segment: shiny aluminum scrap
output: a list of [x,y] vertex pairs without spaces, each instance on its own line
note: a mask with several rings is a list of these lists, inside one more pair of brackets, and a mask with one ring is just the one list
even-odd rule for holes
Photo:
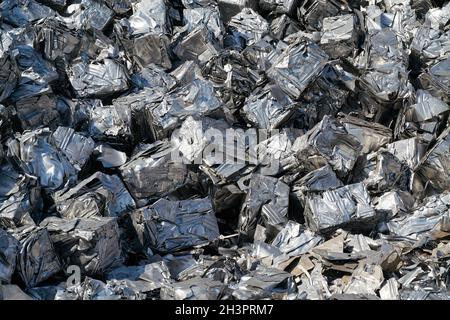
[[[327,0],[0,0],[0,299],[67,300],[171,299],[184,300],[212,299],[233,300],[449,299],[450,179],[450,3],[444,1],[410,0],[359,1]],[[80,269],[79,280],[72,272]]]

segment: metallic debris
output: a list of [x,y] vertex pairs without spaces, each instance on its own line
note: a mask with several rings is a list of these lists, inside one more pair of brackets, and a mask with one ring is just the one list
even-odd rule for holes
[[275,300],[449,300],[450,214],[450,5],[449,1],[228,0],[2,0],[0,10],[0,299],[69,300],[219,299],[224,300],[270,299]]

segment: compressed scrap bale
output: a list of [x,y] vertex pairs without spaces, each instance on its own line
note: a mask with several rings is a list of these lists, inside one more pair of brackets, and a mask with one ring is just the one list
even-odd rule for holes
[[324,18],[322,25],[322,36],[320,40],[321,47],[328,53],[330,57],[334,59],[350,55],[354,49],[357,39],[356,25],[355,16],[350,14],[351,15],[347,15]]
[[296,33],[300,30],[300,26],[295,20],[291,19],[288,15],[284,14],[272,20],[270,27],[270,32],[273,37],[277,39],[281,40],[288,36]]
[[165,69],[170,69],[172,65],[169,55],[169,40],[167,37],[156,34],[147,34],[129,39],[123,39],[122,42],[133,60],[141,70],[153,64],[157,65]]
[[377,214],[371,204],[369,195],[365,187],[362,183],[343,186],[334,190],[326,191],[319,195],[312,195],[307,197],[305,211],[305,218],[309,228],[314,231],[318,231],[327,233],[338,228],[349,229],[369,229],[374,227],[377,222]]
[[145,227],[145,232],[151,248],[164,253],[172,252],[188,248],[199,245],[207,244],[218,239],[219,232],[211,201],[209,198],[202,199],[173,201],[162,199],[147,207],[140,209],[140,213]]
[[63,217],[71,219],[76,218],[90,218],[96,216],[115,217],[119,217],[135,208],[135,202],[121,180],[117,175],[108,175],[98,172],[88,178],[82,181],[71,189],[67,190],[63,190],[55,194],[54,198],[57,210]]
[[343,11],[343,7],[345,10],[347,2],[342,1],[338,0],[308,0],[302,2],[297,9],[297,15],[299,20],[304,24],[307,29],[314,30],[320,30],[322,26],[322,20],[326,17],[336,16]]
[[216,90],[217,95],[223,102],[226,107],[232,112],[234,112],[242,106],[245,100],[253,90],[260,77],[260,72],[254,69],[254,65],[248,62],[244,55],[233,51],[222,51],[205,63],[202,69],[202,74],[205,79],[212,81]]
[[[295,172],[298,165],[298,160],[295,156],[295,154],[292,150],[292,146],[300,132],[296,130],[290,131],[286,130],[279,133],[277,130],[273,130],[271,134],[267,134],[267,140],[265,135],[260,135],[260,140],[264,140],[254,147],[250,149],[249,152],[250,159],[257,163],[256,173],[260,173],[269,176],[278,176],[279,174]],[[282,179],[287,183],[291,180],[291,176],[286,176]],[[265,134],[268,133],[263,131]]]
[[184,120],[187,116],[206,116],[215,112],[220,108],[222,104],[220,100],[215,96],[214,89],[211,82],[200,79],[196,79],[187,85],[178,88],[169,94],[165,96],[162,102],[150,104],[145,109],[145,114],[152,137],[156,140],[163,139]]
[[290,98],[283,93],[279,87],[271,85],[265,87],[256,89],[249,97],[246,101],[244,106],[241,112],[248,122],[261,129],[266,129],[271,130],[279,127],[290,118],[297,106]]
[[388,152],[383,150],[378,150],[380,151],[372,153],[360,158],[354,169],[352,176],[352,182],[364,182],[365,185],[370,193],[380,193],[396,189],[408,191],[412,188],[411,181],[413,174],[412,170],[404,163],[400,161],[397,157]]
[[316,235],[312,232],[306,229],[299,224],[290,220],[286,225],[277,235],[271,244],[276,247],[279,248],[282,253],[290,257],[295,256],[299,256],[306,253],[316,246],[322,241],[322,237]]
[[337,120],[326,115],[322,121],[315,126],[304,135],[295,141],[293,148],[297,153],[297,157],[304,161],[309,161],[312,156],[319,156],[326,160],[336,172],[339,177],[345,176],[352,170],[361,151],[362,147],[356,137],[349,135],[344,126],[340,124]]
[[[441,0],[330,1],[320,0],[5,0],[0,3],[0,275],[0,298],[87,300],[150,299],[335,299],[448,299],[449,238],[450,228],[448,183],[449,117],[450,5]],[[84,273],[80,283],[71,272],[70,265],[80,266]]]
[[169,31],[167,9],[164,0],[156,0],[154,1],[139,1],[132,4],[133,10],[133,14],[128,18],[123,18],[115,24],[114,28],[120,41],[133,62],[139,66],[139,68],[144,68],[151,64],[156,64],[166,69],[170,69],[172,65],[168,51],[170,41],[166,35]]
[[82,0],[81,3],[72,4],[67,7],[66,12],[68,16],[66,20],[69,26],[73,28],[90,30],[88,29],[100,30],[104,30],[109,23],[113,19],[114,13],[107,5],[100,1],[94,0]]
[[416,169],[420,163],[427,150],[428,144],[425,140],[420,138],[412,138],[400,140],[391,143],[386,146],[387,151],[394,155],[396,158],[405,163],[412,169]]
[[317,79],[313,81],[303,93],[299,105],[302,107],[298,111],[305,119],[301,126],[308,130],[321,121],[326,116],[335,116],[345,107],[346,101],[349,96],[346,83],[342,78],[346,76],[343,71],[336,67],[329,65],[325,66],[320,75]]
[[94,142],[91,137],[86,137],[82,135],[76,133],[72,128],[62,127],[58,127],[55,132],[52,133],[51,138],[53,144],[66,156],[70,163],[74,166],[76,170],[81,170],[88,160],[94,148]]
[[[180,128],[173,133],[171,137],[171,143],[174,148],[178,150],[181,155],[188,161],[196,164],[200,164],[204,161],[209,161],[205,158],[212,156],[209,151],[210,149],[216,153],[217,158],[219,158],[218,153],[222,152],[220,143],[222,143],[229,125],[222,119],[218,120],[207,117],[197,120],[189,115],[183,123]],[[219,133],[222,135],[222,140],[220,140]],[[217,136],[213,135],[217,133]]]
[[257,42],[265,36],[269,30],[269,25],[267,21],[251,8],[244,8],[244,9],[234,16],[233,16],[228,24],[228,28],[234,36],[244,40],[246,46],[252,45]]
[[81,41],[79,33],[68,28],[63,22],[50,20],[43,21],[38,34],[38,38],[44,46],[44,57],[49,60],[54,61],[58,59],[63,59],[66,61],[72,59],[81,45]]
[[436,227],[438,232],[442,226],[445,230],[445,220],[448,219],[450,198],[448,192],[444,192],[440,194],[423,199],[422,203],[414,208],[411,213],[400,216],[388,222],[389,231],[398,236],[407,237],[413,239],[418,239],[431,236],[431,231]]
[[46,128],[33,131],[27,131],[13,139],[8,141],[9,154],[16,160],[24,171],[38,179],[40,185],[45,188],[56,190],[73,183],[76,179],[76,175],[77,171],[67,158],[56,147],[51,144],[50,133],[50,129]]
[[285,13],[287,14],[294,15],[298,4],[298,0],[262,0],[260,1],[259,2],[259,8],[262,10],[272,12],[279,14]]
[[220,49],[219,46],[214,39],[212,35],[206,27],[207,26],[200,25],[194,30],[189,33],[179,44],[174,50],[174,52],[180,59],[187,60],[196,61],[200,64],[206,63],[208,61],[217,54]]
[[253,0],[218,0],[218,6],[220,14],[224,23],[228,23],[232,17],[239,13],[240,12],[245,8],[250,8],[254,9],[258,5],[257,1]]
[[20,247],[20,243],[11,235],[6,231],[0,228],[0,257],[1,255],[0,264],[0,283],[5,283],[7,284],[11,282],[11,278],[15,269],[16,265],[16,261],[19,251]]
[[58,79],[58,74],[55,67],[50,63],[43,59],[42,55],[31,46],[26,44],[17,44],[11,48],[11,58],[14,59],[19,74],[18,85],[11,94],[10,98],[14,101],[17,114],[23,129],[33,129],[43,125],[49,125],[58,120],[59,114],[56,105],[56,98],[51,87],[49,85]]
[[121,175],[124,182],[130,192],[136,200],[139,206],[145,205],[149,200],[164,196],[194,182],[195,177],[193,173],[189,171],[186,165],[182,162],[177,161],[171,156],[179,150],[174,149],[168,141],[159,141],[153,144],[145,146],[142,150],[137,152],[129,161],[120,168]]
[[131,78],[134,85],[141,89],[148,88],[162,90],[165,92],[170,91],[177,84],[175,78],[171,75],[167,73],[160,67],[154,64],[150,64],[139,72],[132,75]]
[[310,193],[320,192],[345,186],[340,179],[338,179],[335,173],[328,164],[320,168],[310,172],[304,176],[292,182],[292,192],[301,204],[304,206],[307,194]]
[[14,61],[12,60],[9,51],[13,44],[13,37],[10,33],[8,29],[0,27],[0,41],[1,45],[0,50],[0,102],[1,102],[8,98],[13,91],[16,85],[18,78],[18,74],[17,70],[14,65]]
[[192,32],[198,26],[205,25],[208,31],[214,35],[214,38],[220,41],[225,31],[219,12],[215,6],[211,6],[209,7],[204,7],[188,8],[183,11],[183,22],[187,28],[187,32]]
[[26,225],[34,225],[35,223],[34,219],[39,220],[42,212],[42,205],[41,190],[32,179],[28,179],[26,176],[18,172],[8,163],[4,163],[0,167],[0,226],[7,228],[11,228],[20,227]]
[[94,140],[107,141],[118,143],[124,143],[130,140],[132,135],[131,128],[131,119],[127,109],[117,105],[104,106],[100,103],[92,108],[88,108],[86,113],[88,129],[87,130]]
[[431,141],[436,139],[442,126],[442,121],[448,114],[449,106],[441,100],[432,96],[431,94],[423,90],[418,90],[416,94],[416,104],[406,107],[399,115],[396,126],[396,135],[403,138],[408,138],[416,136],[421,137],[427,141]]
[[250,185],[243,205],[239,217],[239,232],[252,238],[258,223],[262,220],[265,225],[280,229],[288,222],[289,186],[275,178],[271,177],[267,177],[257,174],[253,174],[250,179]]
[[306,39],[300,39],[291,45],[275,59],[272,66],[267,72],[268,77],[278,84],[283,91],[294,99],[298,99],[311,82],[320,74],[328,60],[328,55],[314,43]]
[[82,274],[91,276],[96,275],[101,275],[108,270],[121,264],[122,260],[119,238],[119,229],[115,218],[96,217],[66,220],[54,217],[51,217],[44,220],[40,225],[46,227],[63,265],[66,268],[71,265],[79,266]]
[[164,284],[168,284],[171,282],[170,277],[171,277],[169,269],[164,261],[160,261],[145,265],[139,266],[120,267],[112,270],[106,274],[106,280],[129,280],[137,284],[143,293],[152,291],[160,289]]
[[48,231],[46,228],[30,227],[22,227],[21,229],[16,229],[13,235],[20,243],[20,247],[17,259],[16,271],[26,287],[34,287],[38,284],[50,278],[61,271],[61,264]]
[[168,31],[167,26],[167,19],[166,8],[164,0],[157,0],[153,1],[138,1],[133,4],[133,14],[128,20],[132,35],[135,35],[151,33],[163,34]]
[[6,0],[1,3],[0,9],[2,13],[2,18],[8,23],[14,26],[18,27],[22,27],[36,21],[44,18],[53,17],[57,14],[55,11],[48,7],[40,4],[34,0],[28,1]]
[[450,186],[450,179],[448,175],[450,145],[450,132],[447,128],[438,139],[435,145],[431,147],[425,155],[422,163],[419,168],[419,172],[423,177],[424,183],[428,184],[437,190],[442,191],[448,190]]
[[122,65],[111,59],[105,59],[100,63],[95,62],[89,63],[81,61],[74,62],[70,67],[68,71],[69,80],[78,97],[82,98],[91,97],[102,97],[106,95],[122,92],[129,88],[128,80],[128,76]]
[[392,138],[393,133],[389,128],[377,123],[370,122],[354,117],[347,115],[340,114],[339,120],[343,125],[348,133],[356,137],[357,139],[363,147],[361,151],[363,153],[368,153],[376,151],[387,144],[392,142],[393,136]]

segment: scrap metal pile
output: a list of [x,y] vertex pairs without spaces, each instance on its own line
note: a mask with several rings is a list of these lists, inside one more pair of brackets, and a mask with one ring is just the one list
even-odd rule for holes
[[437,0],[330,0],[2,0],[0,10],[0,299],[346,299],[450,299],[450,262],[450,3]]

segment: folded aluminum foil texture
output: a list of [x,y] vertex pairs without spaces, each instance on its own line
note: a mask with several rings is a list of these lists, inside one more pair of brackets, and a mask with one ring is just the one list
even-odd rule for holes
[[450,3],[443,1],[233,0],[3,0],[0,9],[0,299],[49,300],[260,300],[418,300],[449,299],[450,235]]

